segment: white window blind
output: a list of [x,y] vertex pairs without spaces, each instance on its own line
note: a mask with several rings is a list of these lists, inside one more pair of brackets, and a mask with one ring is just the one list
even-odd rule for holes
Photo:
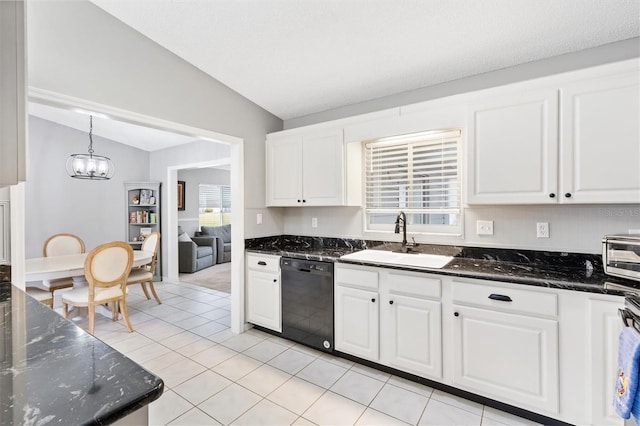
[[461,231],[460,220],[460,171],[459,166],[460,130],[447,130],[420,133],[376,140],[365,143],[365,209],[367,217],[367,230],[392,232],[396,216],[401,209],[406,213],[410,232],[455,234],[459,235]]
[[205,184],[199,184],[199,221],[200,226],[206,225],[213,226],[230,223],[231,221],[231,190],[230,186]]

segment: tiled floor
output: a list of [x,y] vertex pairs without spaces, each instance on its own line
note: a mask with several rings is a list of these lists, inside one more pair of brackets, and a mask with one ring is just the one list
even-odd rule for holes
[[[160,306],[152,299],[146,301],[138,285],[131,287],[128,302],[130,318],[136,332],[128,333],[121,319],[115,323],[98,315],[96,326],[96,336],[165,380],[166,389],[161,398],[150,405],[150,423],[154,425],[214,425],[219,424],[258,425],[354,425],[499,425],[534,424],[527,420],[424,386],[254,330],[236,336],[229,330],[230,314],[230,300],[228,294],[189,284],[160,283],[155,285],[163,302]],[[76,324],[86,327],[86,319],[77,318]],[[61,311],[58,295],[55,310]]]

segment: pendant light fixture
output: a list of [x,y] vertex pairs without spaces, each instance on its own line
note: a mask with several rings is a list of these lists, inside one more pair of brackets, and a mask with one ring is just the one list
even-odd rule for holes
[[67,159],[66,166],[67,172],[71,178],[98,180],[108,180],[113,176],[115,169],[112,160],[107,157],[94,154],[93,146],[92,133],[93,125],[92,120],[93,116],[90,114],[90,125],[88,154],[73,154]]

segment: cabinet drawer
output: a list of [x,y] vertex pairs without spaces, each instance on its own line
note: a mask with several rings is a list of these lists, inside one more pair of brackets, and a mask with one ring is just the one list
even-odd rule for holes
[[336,285],[344,285],[348,286],[374,290],[378,290],[378,280],[379,282],[378,271],[364,267],[359,267],[347,266],[336,264],[334,271],[334,281]]
[[391,272],[388,275],[388,284],[389,292],[395,294],[399,294],[422,297],[439,298],[441,297],[441,280],[424,274],[417,275],[401,273]]
[[247,254],[246,259],[246,265],[247,269],[263,271],[279,273],[279,268],[280,256],[275,256],[255,254]]
[[[459,303],[485,307],[489,307],[511,312],[548,316],[558,316],[558,306],[557,295],[548,293],[495,286],[465,282],[454,281],[452,286],[454,303]],[[507,300],[495,300],[503,298]]]

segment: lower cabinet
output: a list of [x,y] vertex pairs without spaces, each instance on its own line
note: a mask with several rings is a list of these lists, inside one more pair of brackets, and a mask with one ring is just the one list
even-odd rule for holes
[[468,390],[528,409],[538,408],[553,413],[557,413],[559,404],[558,385],[558,321],[464,306],[454,306],[454,343],[453,347],[454,359],[454,384]]
[[281,288],[279,262],[280,257],[278,256],[247,254],[246,261],[246,318],[248,322],[276,331],[281,332],[282,328],[281,305]]
[[358,289],[337,285],[334,290],[335,306],[335,346],[337,350],[372,361],[378,361],[379,355],[379,301],[378,293],[373,291]]
[[335,265],[335,348],[340,351],[417,375],[432,378],[440,378],[442,374],[441,310],[440,293],[440,280],[424,278],[424,274],[408,273],[340,264]]

